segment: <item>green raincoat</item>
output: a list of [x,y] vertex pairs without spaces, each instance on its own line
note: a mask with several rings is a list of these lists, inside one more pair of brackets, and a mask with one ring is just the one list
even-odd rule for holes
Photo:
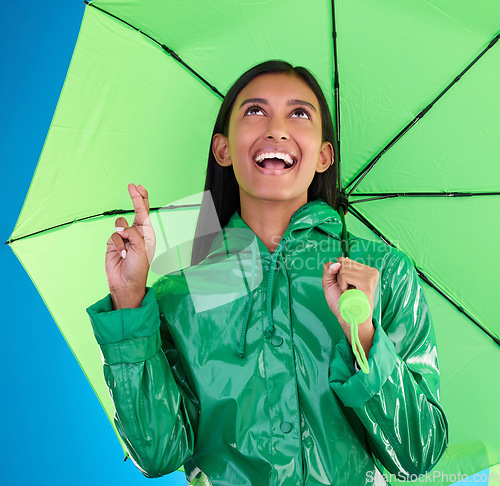
[[342,257],[340,238],[342,228],[338,213],[321,200],[315,200],[295,212],[277,249],[272,255],[236,212],[226,227],[216,236],[209,256],[199,265],[161,277],[147,292],[140,308],[114,310],[110,294],[87,309],[103,356],[105,379],[116,408],[115,423],[134,461],[146,476],[156,477],[167,474],[185,464],[186,475],[193,484],[234,485],[342,485],[385,484],[378,471],[383,466],[396,475],[414,475],[428,472],[443,454],[448,442],[447,420],[439,402],[439,371],[434,332],[426,300],[410,258],[399,250],[350,235],[351,259],[378,269],[380,276],[374,300],[373,322],[376,330],[368,359],[370,374],[355,370],[353,352],[338,321],[327,305],[322,286],[323,263]]

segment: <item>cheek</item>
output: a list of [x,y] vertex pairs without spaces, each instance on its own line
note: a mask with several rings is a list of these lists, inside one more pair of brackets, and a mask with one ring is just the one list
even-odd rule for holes
[[312,162],[318,161],[317,160],[321,151],[322,142],[322,138],[318,138],[314,132],[310,136],[306,136],[302,138],[301,148],[305,157]]
[[299,127],[294,127],[294,131],[290,130],[291,133],[295,140],[306,147],[311,148],[317,148],[319,152],[322,142],[322,134],[315,125],[313,126],[305,124]]
[[240,130],[242,129],[234,131],[230,139],[229,151],[232,157],[239,158],[246,157],[250,153],[252,145],[252,137],[251,130]]

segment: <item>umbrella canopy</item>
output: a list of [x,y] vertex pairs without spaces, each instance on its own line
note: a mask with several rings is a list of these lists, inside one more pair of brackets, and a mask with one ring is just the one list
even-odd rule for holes
[[[495,303],[500,288],[498,254],[500,198],[500,132],[498,82],[500,75],[500,4],[495,0],[395,1],[345,0],[308,2],[285,0],[195,2],[111,0],[93,2],[87,5],[75,51],[49,133],[24,206],[8,242],[35,284],[112,421],[113,406],[104,383],[101,360],[85,308],[107,293],[104,259],[106,242],[113,230],[116,215],[133,211],[126,184],[133,181],[147,187],[158,244],[147,285],[151,285],[160,275],[189,264],[189,253],[204,181],[211,130],[224,93],[244,70],[271,57],[307,67],[320,81],[335,117],[341,185],[349,201],[348,229],[357,236],[383,240],[404,250],[414,261],[429,300],[437,337],[441,370],[441,400],[450,422],[450,447],[434,470],[449,474],[469,474],[500,463],[500,380],[500,321]],[[456,478],[439,478],[442,485]]]

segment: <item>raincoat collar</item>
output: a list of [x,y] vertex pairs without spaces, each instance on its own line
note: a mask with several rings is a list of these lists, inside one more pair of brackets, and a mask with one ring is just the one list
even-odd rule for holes
[[[284,240],[291,242],[298,239],[307,238],[307,232],[313,228],[317,227],[334,238],[340,239],[342,231],[342,225],[339,214],[323,200],[319,198],[315,200],[307,203],[296,211],[292,216],[288,226],[281,240],[280,244],[277,248],[274,253],[277,252]],[[225,228],[229,230],[233,228],[244,228],[252,231],[242,219],[238,212],[235,212],[228,223]],[[258,237],[257,238],[262,259],[271,254]]]
[[[273,287],[277,261],[282,252],[293,248],[295,241],[307,240],[308,232],[316,228],[339,240],[342,232],[342,224],[338,213],[322,199],[317,199],[304,205],[293,214],[289,224],[276,250],[271,254],[259,238],[255,235],[237,212],[235,212],[223,230],[224,247],[227,254],[237,251],[245,245],[245,241],[250,235],[258,245],[249,245],[252,253],[251,283],[254,279],[256,270],[257,250],[262,263],[269,261],[269,276],[267,286],[267,325],[264,332],[265,338],[271,338],[274,333],[274,324],[272,312]],[[238,350],[238,354],[244,359],[245,351],[246,333],[255,292],[257,290],[252,284],[245,308],[245,313],[242,325]],[[241,238],[238,230],[244,230],[245,237]]]

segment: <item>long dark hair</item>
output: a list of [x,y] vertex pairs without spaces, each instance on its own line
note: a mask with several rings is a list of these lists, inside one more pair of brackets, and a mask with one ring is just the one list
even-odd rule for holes
[[[213,219],[209,216],[214,210],[209,200],[212,198],[221,228],[225,226],[236,211],[240,211],[239,187],[232,166],[223,167],[217,163],[212,151],[212,141],[215,134],[219,133],[227,136],[230,117],[235,100],[242,89],[258,76],[271,73],[285,73],[297,76],[307,83],[318,99],[321,115],[323,141],[328,141],[335,147],[335,135],[330,111],[326,100],[321,88],[313,75],[305,67],[294,67],[285,61],[277,60],[269,60],[253,67],[241,75],[228,91],[220,108],[213,131],[209,150],[206,180],[205,185],[205,194],[200,210],[193,247],[191,264],[195,265],[206,257],[215,233],[208,234],[207,224],[213,225]],[[335,210],[337,205],[337,162],[321,173],[316,172],[308,190],[308,202],[320,197]]]

